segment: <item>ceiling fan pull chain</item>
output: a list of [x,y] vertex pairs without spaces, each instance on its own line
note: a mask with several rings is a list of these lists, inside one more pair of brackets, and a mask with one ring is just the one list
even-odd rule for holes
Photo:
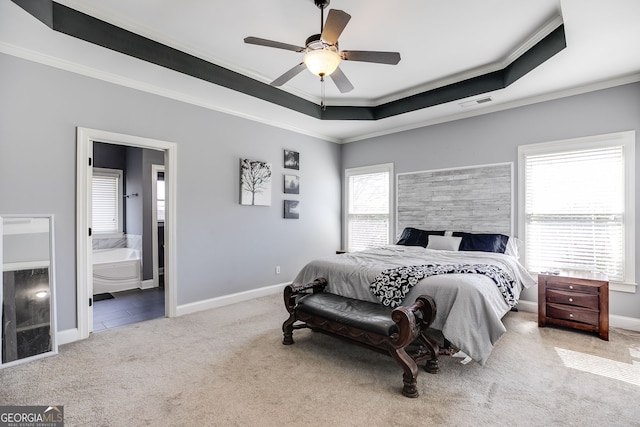
[[322,75],[320,76],[321,86],[321,109],[324,111],[326,111],[325,98],[325,84],[324,75]]

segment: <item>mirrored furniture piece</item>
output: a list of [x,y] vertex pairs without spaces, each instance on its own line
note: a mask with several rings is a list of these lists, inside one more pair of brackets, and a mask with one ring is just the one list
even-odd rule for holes
[[5,367],[57,353],[55,317],[54,254],[54,224],[52,215],[0,215],[0,234],[2,238],[0,248],[0,263],[2,267],[2,275],[0,279],[0,293],[2,325],[0,329],[1,351],[0,368]]

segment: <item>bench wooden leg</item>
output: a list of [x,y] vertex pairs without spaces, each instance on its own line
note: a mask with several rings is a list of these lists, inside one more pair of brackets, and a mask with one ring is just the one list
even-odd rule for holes
[[393,357],[403,369],[403,388],[402,393],[404,396],[414,398],[419,396],[419,393],[417,389],[417,384],[418,368],[415,362],[406,352],[403,347],[396,349],[391,349],[390,353]]
[[439,372],[439,366],[438,362],[439,352],[439,346],[435,343],[429,339],[421,332],[418,338],[419,342],[422,343],[426,350],[427,354],[421,358],[423,360],[428,357],[429,359],[425,361],[424,370],[431,374],[435,374]]
[[282,324],[283,336],[283,345],[290,345],[294,343],[293,336],[293,329],[297,329],[302,326],[293,326],[297,320],[296,311],[297,299],[300,293],[305,293],[305,291],[312,290],[313,293],[317,293],[322,292],[327,285],[327,280],[324,278],[317,278],[312,282],[304,285],[292,284],[286,286],[283,292],[284,303],[287,310],[290,314],[289,318]]
[[290,317],[283,323],[282,328],[284,337],[283,338],[283,345],[289,345],[294,344],[293,335],[293,331],[294,327],[293,326],[296,320],[295,313],[290,313]]

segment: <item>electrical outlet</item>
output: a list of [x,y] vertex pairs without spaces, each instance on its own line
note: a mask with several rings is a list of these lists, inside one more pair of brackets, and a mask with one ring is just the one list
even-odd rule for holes
[[275,268],[275,272],[276,274],[280,274],[281,272],[280,266],[276,266]]

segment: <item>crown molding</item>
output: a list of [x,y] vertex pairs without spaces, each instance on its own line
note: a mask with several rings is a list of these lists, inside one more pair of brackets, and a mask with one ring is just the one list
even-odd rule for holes
[[344,144],[388,135],[397,133],[497,112],[519,107],[562,98],[633,83],[640,82],[640,72],[574,87],[514,101],[486,106],[482,108],[449,115],[408,125],[391,128],[383,131],[362,134],[349,138],[336,138],[279,122],[275,120],[270,120],[225,107],[212,102],[210,98],[204,98],[188,95],[182,92],[170,90],[144,81],[133,79],[66,60],[22,47],[0,41],[0,52],[9,55],[74,73],[168,98],[239,117],[297,133],[335,143]]
[[304,128],[293,126],[274,120],[270,120],[240,111],[228,108],[214,102],[210,98],[190,95],[180,91],[172,90],[136,79],[125,77],[121,75],[90,67],[77,63],[11,44],[0,41],[0,52],[9,55],[88,77],[130,88],[212,110],[243,118],[286,130],[331,142],[338,143],[342,140],[327,135],[309,131]]
[[383,131],[358,135],[355,137],[342,139],[340,142],[344,144],[388,135],[430,126],[498,112],[525,106],[554,100],[624,85],[640,82],[640,73],[633,73],[614,78],[591,83],[557,91],[549,92],[544,94],[488,106],[483,106],[482,108],[463,112],[458,114],[452,114],[404,126],[387,129]]

